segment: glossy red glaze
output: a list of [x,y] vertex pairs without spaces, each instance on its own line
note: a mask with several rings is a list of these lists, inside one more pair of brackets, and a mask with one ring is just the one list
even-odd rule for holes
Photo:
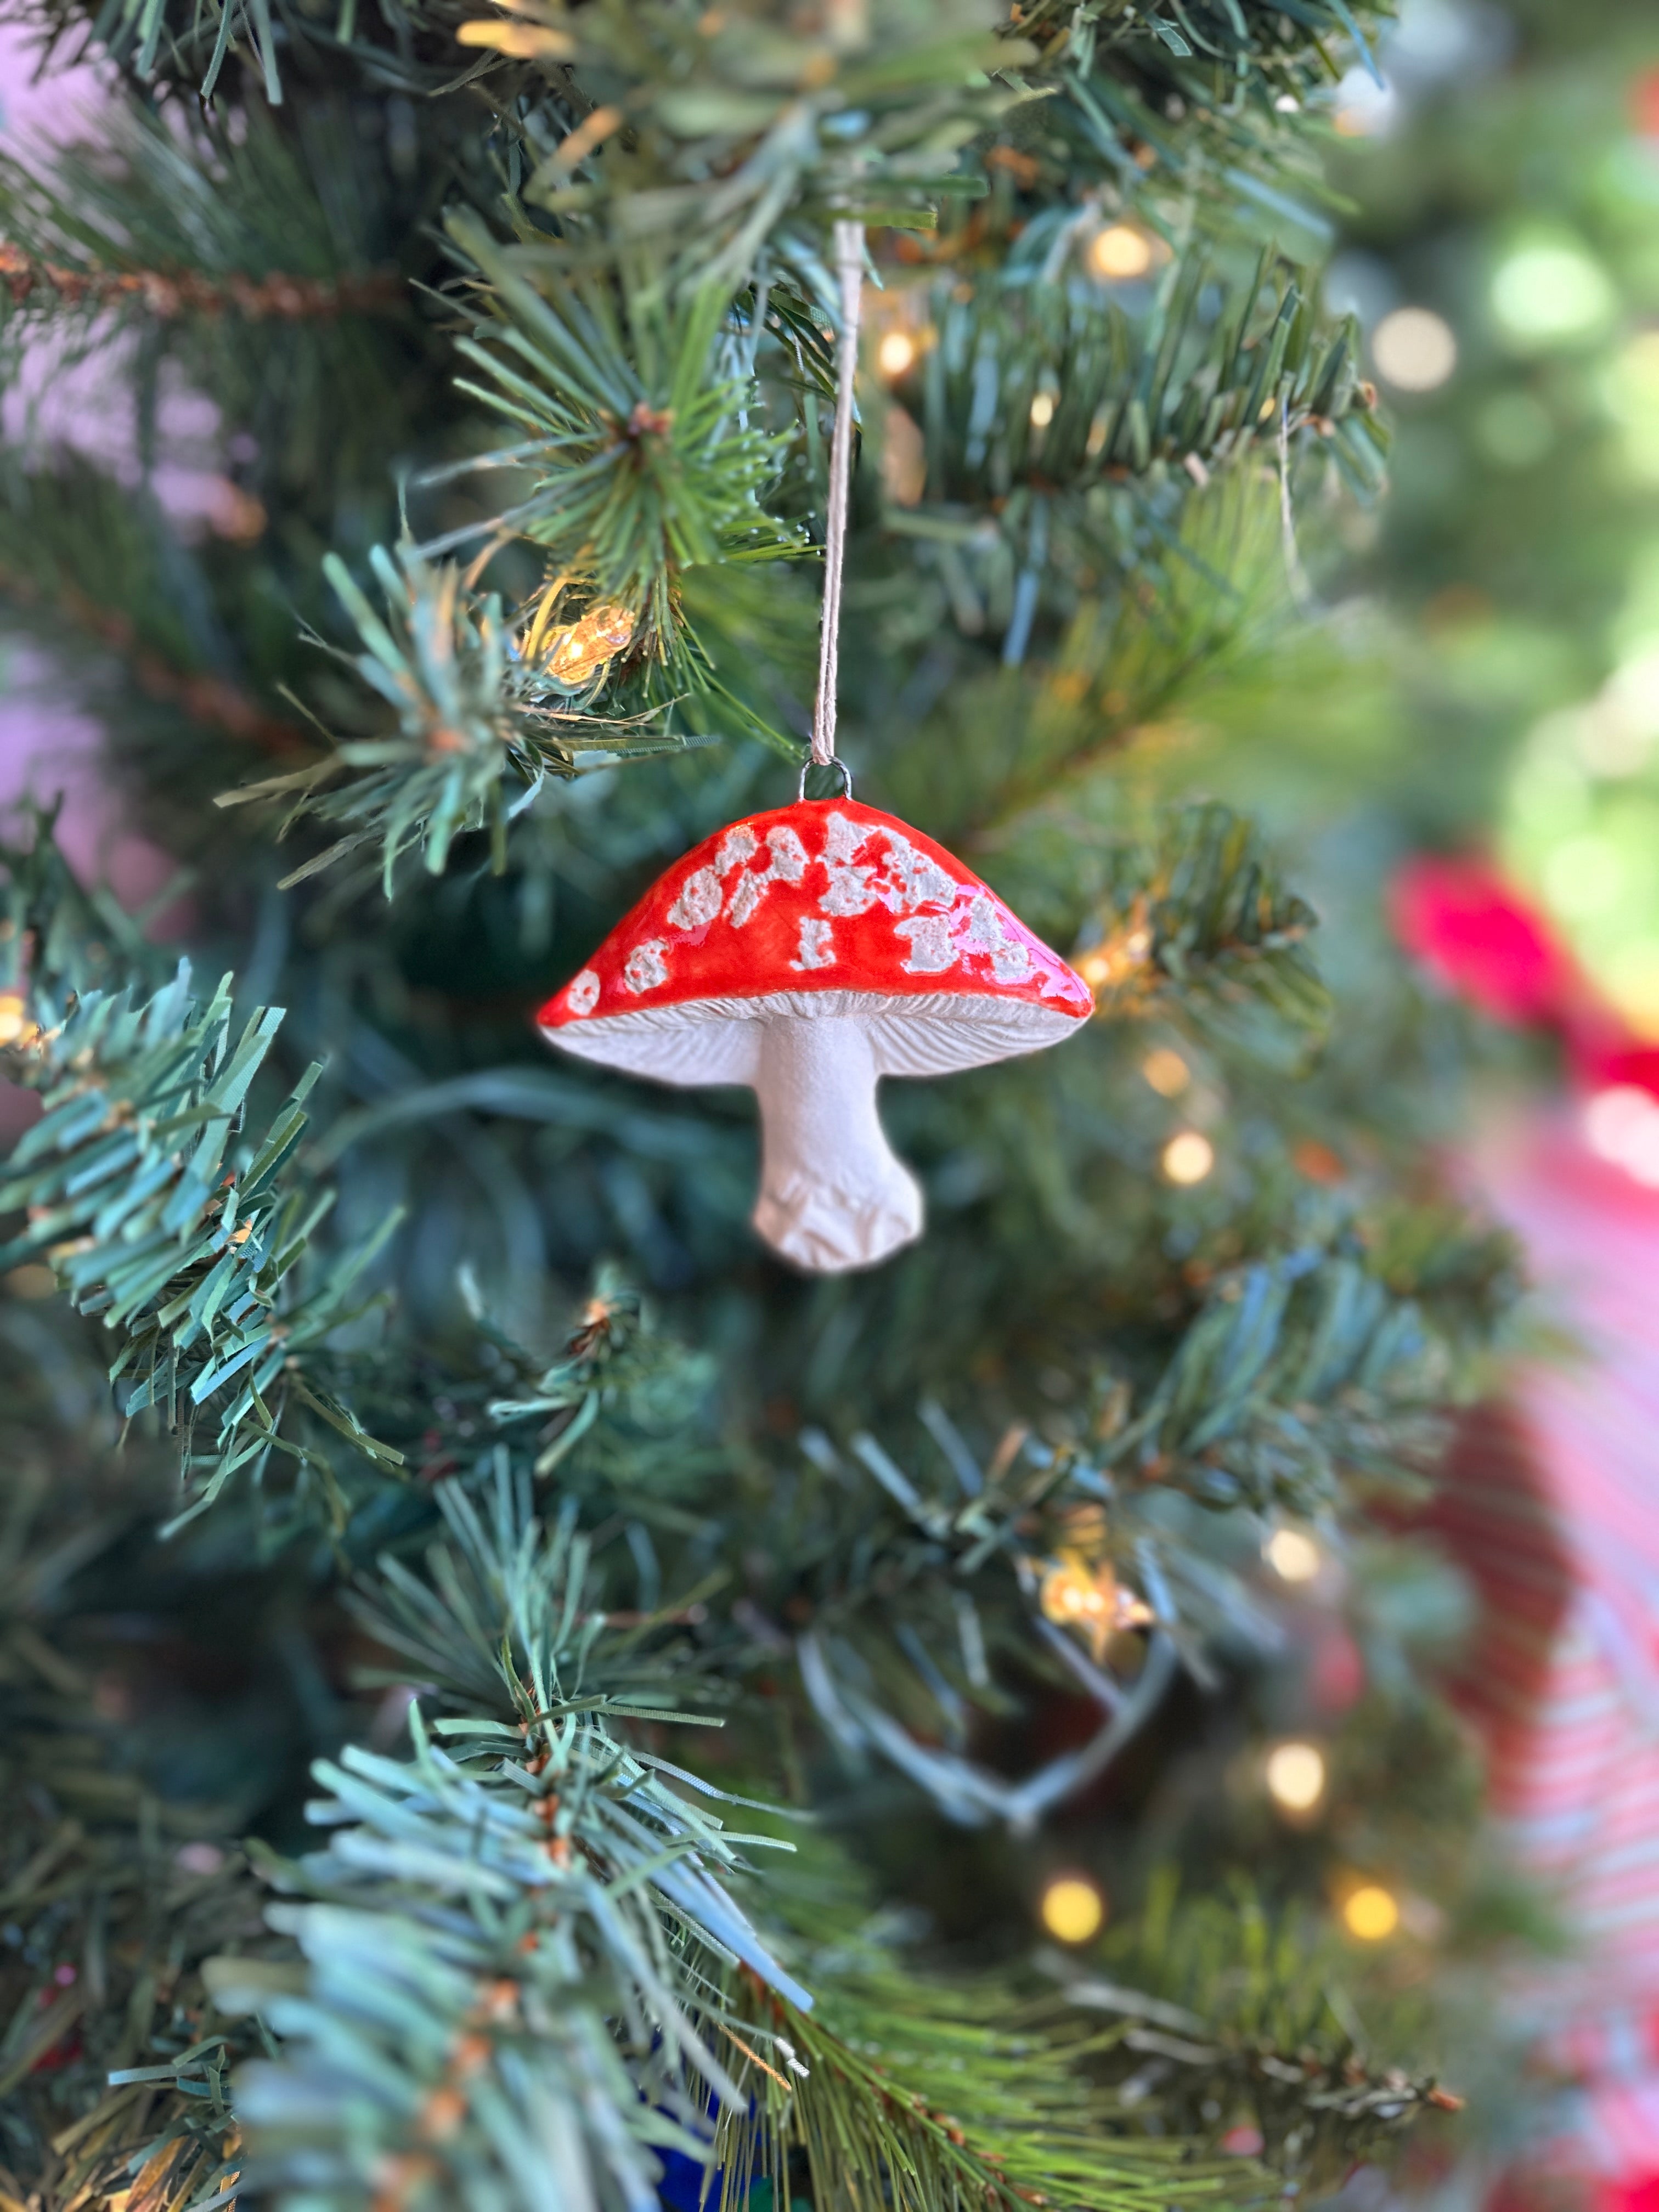
[[585,1019],[707,1000],[828,989],[893,996],[947,994],[1038,1006],[1083,1019],[1093,1008],[1089,987],[963,864],[932,840],[882,811],[842,799],[796,803],[732,823],[673,864],[605,939],[584,969],[541,1008],[538,1023],[550,1030]]

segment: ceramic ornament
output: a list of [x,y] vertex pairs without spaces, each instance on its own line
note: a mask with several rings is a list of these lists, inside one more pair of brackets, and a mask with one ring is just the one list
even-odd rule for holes
[[975,875],[933,840],[849,797],[787,805],[729,825],[672,866],[537,1018],[550,1043],[588,1060],[675,1085],[746,1085],[757,1093],[763,1131],[761,1191],[752,1219],[762,1237],[800,1268],[826,1273],[870,1266],[920,1236],[923,1210],[920,1188],[889,1146],[876,1109],[878,1079],[935,1076],[1041,1049],[1077,1032],[1093,1008],[1089,987]]

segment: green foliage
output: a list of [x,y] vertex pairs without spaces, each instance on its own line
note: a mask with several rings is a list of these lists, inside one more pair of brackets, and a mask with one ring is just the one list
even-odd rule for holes
[[84,1325],[52,1310],[0,1299],[0,1359],[8,1419],[7,1477],[0,1503],[0,1791],[9,1811],[0,1849],[0,1906],[7,1931],[0,1954],[0,2187],[21,2203],[32,2194],[52,2212],[125,2192],[140,2175],[156,2212],[210,2197],[237,2168],[228,2070],[261,2041],[252,2025],[210,2022],[202,1962],[232,1947],[264,1961],[289,1947],[264,1931],[246,1856],[228,1841],[236,1809],[161,1795],[137,1760],[118,1658],[89,1647],[84,1627],[89,1605],[143,1607],[155,1589],[131,1552],[131,1536],[167,1509],[167,1478],[139,1446],[118,1457],[96,1414],[100,1373],[86,1352]]
[[543,1479],[563,1463],[606,1415],[597,1437],[597,1469],[625,1492],[650,1486],[653,1461],[663,1438],[688,1426],[696,1405],[715,1380],[709,1362],[649,1329],[639,1294],[611,1267],[605,1267],[561,1358],[545,1370],[492,1325],[473,1292],[473,1316],[521,1378],[515,1394],[491,1401],[493,1420],[510,1431],[526,1419],[539,1419],[533,1473]]
[[[307,815],[345,832],[283,879],[284,889],[367,845],[380,845],[384,895],[392,897],[399,860],[418,848],[430,873],[442,872],[457,836],[487,830],[498,873],[505,866],[507,829],[513,814],[533,801],[546,775],[574,776],[582,756],[637,757],[675,748],[676,740],[585,714],[571,702],[570,690],[526,653],[496,596],[471,593],[453,566],[434,568],[406,544],[397,564],[378,546],[370,559],[386,596],[388,617],[383,621],[338,561],[331,556],[326,570],[367,648],[350,663],[398,715],[397,735],[343,740],[326,760],[221,794],[222,806],[289,801],[283,830]],[[523,787],[509,798],[509,775]],[[361,771],[337,789],[338,777]]]
[[[41,1095],[43,1115],[16,1144],[0,1181],[0,1210],[27,1212],[27,1226],[0,1249],[0,1268],[46,1255],[76,1308],[100,1319],[117,1341],[109,1371],[128,1419],[154,1407],[182,1437],[184,1468],[198,1492],[173,1527],[204,1509],[240,1468],[258,1474],[275,1450],[318,1475],[340,1510],[331,1467],[283,1429],[290,1400],[388,1468],[400,1455],[370,1440],[348,1409],[305,1372],[307,1358],[352,1311],[355,1281],[374,1255],[372,1243],[303,1291],[295,1272],[333,1196],[295,1188],[283,1178],[306,1122],[301,1106],[319,1070],[302,1078],[258,1146],[238,1141],[246,1099],[282,1020],[282,1010],[256,1009],[236,1028],[228,977],[204,1006],[192,996],[187,962],[170,983],[140,1005],[130,989],[77,998],[59,1025],[26,1036],[8,1054],[17,1078]],[[196,1421],[216,1397],[210,1449],[196,1448]]]
[[[1301,2190],[1336,2187],[1358,2160],[1386,2155],[1387,2142],[1427,2110],[1457,2111],[1462,2100],[1441,2087],[1431,2072],[1415,2078],[1369,2059],[1347,1987],[1353,1977],[1354,1958],[1327,1934],[1316,1935],[1295,1913],[1271,1914],[1248,1884],[1236,1883],[1231,1894],[1183,1899],[1167,1869],[1155,1879],[1143,1913],[1103,1939],[1096,1955],[1113,1980],[1056,1958],[1052,1963],[1073,2004],[1123,2021],[1108,2063],[1119,2096],[1176,2131],[1192,2126],[1201,2112],[1218,2112],[1223,2128],[1243,2127],[1261,2137],[1261,2161]],[[1412,2009],[1397,2000],[1390,2009],[1399,2017]]]
[[144,925],[150,913],[131,914],[101,884],[86,890],[68,866],[55,836],[61,801],[49,807],[27,805],[20,810],[13,834],[0,842],[0,988],[16,1001],[14,1043],[30,1029],[58,1030],[82,996],[117,981],[161,981],[173,963],[167,954],[146,939]]
[[[1311,914],[1240,813],[1151,799],[1232,670],[1267,666],[1306,588],[1294,540],[1311,507],[1376,489],[1386,441],[1347,328],[1314,307],[1306,103],[1341,69],[1342,0],[1127,9],[657,0],[300,11],[45,2],[129,70],[107,135],[0,175],[16,339],[98,346],[135,395],[137,444],[119,466],[15,448],[0,498],[0,589],[38,636],[98,641],[88,682],[153,831],[197,859],[191,957],[290,1014],[210,998],[39,838],[8,854],[0,979],[26,1026],[8,1060],[45,1106],[1,1173],[0,1347],[31,1484],[64,1518],[17,1537],[0,1583],[5,1773],[27,1792],[0,2027],[24,2107],[0,2148],[0,2188],[49,2212],[107,2212],[145,2164],[154,2212],[200,2212],[245,2185],[292,2208],[650,2208],[660,2148],[708,2160],[710,2203],[940,2212],[1252,2203],[1376,2148],[1433,2093],[1366,2052],[1421,2051],[1424,2023],[1402,2013],[1360,2039],[1315,1940],[1333,1852],[1410,1819],[1417,1863],[1451,1869],[1468,1806],[1446,1817],[1446,1760],[1392,1791],[1403,1735],[1437,1746],[1406,1632],[1372,1618],[1376,1763],[1333,1746],[1331,1787],[1375,1800],[1376,1826],[1298,1836],[1267,1864],[1283,1937],[1224,1888],[1215,1910],[1160,1905],[1100,1984],[1056,1993],[1031,1971],[1032,1831],[1067,1805],[1066,1849],[1132,1860],[1148,1829],[1209,1877],[1261,1845],[1220,1769],[1269,1710],[1286,1634],[1261,1565],[1263,1524],[1290,1511],[1340,1534],[1374,1488],[1409,1489],[1503,1320],[1512,1255],[1460,1212],[1390,1195],[1404,1134],[1332,1077],[1345,1018],[1311,961]],[[866,221],[872,277],[843,644],[842,730],[865,789],[954,842],[1098,982],[1101,1017],[1064,1051],[883,1097],[929,1194],[927,1242],[878,1274],[799,1285],[747,1241],[754,1137],[741,1105],[544,1061],[526,1016],[691,841],[784,792],[809,716],[835,320],[826,228],[849,210]],[[222,539],[166,514],[168,401],[206,394],[223,419],[198,460],[237,494]],[[103,1366],[143,1466],[157,1411],[185,1437],[185,1510],[140,1485],[119,1506]],[[258,821],[196,808],[258,754],[278,773],[242,787],[300,846],[284,887]],[[1114,222],[1145,235],[1148,281],[1103,280],[1088,247]],[[191,1634],[203,1689],[161,1717],[124,1636],[164,1680]],[[1158,1165],[1182,1127],[1211,1133],[1212,1173],[1176,1188]],[[1100,1622],[1050,1617],[1057,1570],[1101,1595]],[[268,1916],[240,1854],[178,1856],[250,1824]],[[1182,1048],[1178,1097],[1142,1073],[1152,1037]],[[879,381],[886,325],[917,335],[914,368]],[[1215,2151],[1248,2117],[1270,2171]],[[43,1257],[81,1310],[46,1323]],[[297,1856],[304,1771],[325,1847]],[[237,1686],[262,1663],[284,1684],[269,1705]]]
[[1283,886],[1254,826],[1224,806],[1212,805],[1170,811],[1146,846],[1126,844],[1112,851],[1103,933],[1093,955],[1102,971],[1097,1000],[1107,1014],[1144,1016],[1176,1006],[1199,1029],[1267,1061],[1292,1065],[1321,1039],[1330,1021],[1330,998],[1313,964],[1307,942],[1316,919],[1306,902]]
[[75,145],[76,187],[66,195],[38,167],[11,155],[0,161],[0,211],[9,250],[9,313],[18,322],[51,317],[61,338],[81,324],[87,341],[106,343],[112,321],[216,316],[267,324],[397,307],[403,288],[369,264],[370,240],[343,196],[321,197],[302,152],[283,140],[264,108],[255,106],[234,135],[207,117],[184,130],[142,108],[115,110],[100,140]]
[[998,8],[982,0],[894,0],[818,23],[750,6],[696,13],[672,0],[605,0],[580,10],[538,4],[466,26],[466,42],[535,58],[562,85],[568,64],[581,90],[565,112],[544,110],[527,131],[526,199],[570,227],[581,258],[631,260],[671,292],[742,290],[759,264],[814,259],[830,215],[854,211],[866,222],[932,227],[939,195],[975,189],[959,170],[959,150],[1018,96],[1000,77],[1034,52],[1022,40],[996,34]]
[[725,1797],[662,1757],[629,1744],[619,1723],[684,1719],[660,1664],[647,1666],[643,1629],[611,1632],[586,1593],[588,1547],[565,1519],[546,1528],[531,1513],[502,1464],[488,1518],[459,1491],[440,1493],[449,1534],[422,1580],[389,1561],[369,1615],[392,1649],[413,1656],[447,1711],[429,1726],[412,1707],[413,1759],[404,1764],[354,1747],[318,1775],[331,1795],[312,1815],[337,1831],[326,1850],[275,1878],[318,1901],[276,1911],[312,1963],[307,1994],[273,2000],[268,2012],[288,2055],[246,2078],[240,2101],[261,2160],[291,2165],[319,2203],[356,2203],[391,2158],[413,2158],[416,2201],[484,2203],[508,2190],[526,2203],[650,2203],[653,2144],[696,2151],[704,2101],[741,2102],[703,2020],[724,1965],[741,1962],[805,2006],[811,1999],[777,1966],[720,1883],[758,1838],[733,1832],[684,1792]]
[[920,497],[885,514],[886,528],[917,541],[925,558],[954,558],[964,572],[952,595],[959,617],[997,592],[988,569],[1012,562],[1022,595],[1004,658],[1021,659],[1039,593],[1062,592],[1078,572],[1179,560],[1178,509],[1213,471],[1243,464],[1255,445],[1326,441],[1340,470],[1354,485],[1373,491],[1380,479],[1385,443],[1358,373],[1356,326],[1325,331],[1297,282],[1274,278],[1267,253],[1229,298],[1201,252],[1187,252],[1136,315],[1074,266],[1093,234],[1061,208],[1021,231],[1006,291],[969,290],[941,276],[908,296],[906,307],[931,338],[892,392],[921,435]]
[[1060,65],[1062,136],[1056,133],[1066,165],[1096,167],[1124,195],[1160,200],[1179,188],[1194,196],[1212,223],[1298,228],[1318,237],[1328,228],[1319,204],[1329,196],[1306,155],[1304,129],[1285,118],[1316,103],[1341,71],[1335,52],[1364,41],[1387,21],[1388,9],[1339,0],[1309,0],[1289,11],[1267,0],[1200,0],[1134,12],[1087,0],[1080,10],[1049,0],[1022,11],[1021,30]]
[[749,377],[720,373],[728,292],[710,280],[675,304],[617,295],[605,279],[567,280],[550,246],[498,248],[479,223],[455,219],[451,232],[484,280],[490,317],[457,349],[488,381],[464,380],[459,387],[527,435],[525,443],[479,465],[516,461],[533,476],[530,490],[498,519],[468,532],[518,532],[546,550],[557,572],[577,575],[604,604],[618,603],[635,618],[637,649],[679,663],[683,657],[676,604],[678,572],[714,562],[776,557],[802,550],[800,533],[767,513],[760,499],[781,465],[781,444],[748,420],[759,398]]
[[754,2066],[745,2083],[759,2108],[749,2127],[723,2117],[714,2154],[723,2160],[721,2206],[744,2204],[755,2181],[772,2181],[775,2203],[792,2203],[791,2160],[799,2160],[802,2202],[852,2210],[874,2184],[903,2212],[963,2212],[987,2204],[1013,2209],[1031,2199],[1096,2212],[1151,2212],[1165,2206],[1250,2203],[1260,2187],[1250,2167],[1200,2161],[1188,2142],[1153,2140],[1127,2130],[1124,2109],[1090,2076],[1101,2042],[1004,1985],[924,1982],[869,1938],[841,1945],[819,2008],[808,2016],[780,2004],[762,2018],[788,2031],[771,2046],[787,2068]]

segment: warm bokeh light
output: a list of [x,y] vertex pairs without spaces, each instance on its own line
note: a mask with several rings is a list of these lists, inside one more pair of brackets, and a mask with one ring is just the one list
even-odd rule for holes
[[916,359],[917,346],[910,335],[901,330],[890,330],[882,337],[878,348],[878,364],[882,375],[893,379],[903,376]]
[[1299,1530],[1284,1527],[1274,1533],[1265,1546],[1265,1556],[1277,1575],[1286,1583],[1297,1583],[1310,1582],[1317,1577],[1322,1563],[1321,1551],[1312,1539]]
[[1032,398],[1030,409],[1030,421],[1034,428],[1045,428],[1052,420],[1055,410],[1055,403],[1053,396],[1046,392],[1038,392]]
[[1121,1631],[1146,1626],[1154,1619],[1151,1607],[1131,1590],[1118,1583],[1109,1560],[1091,1561],[1079,1552],[1061,1553],[1044,1571],[1038,1599],[1044,1617],[1054,1625],[1080,1631],[1087,1636],[1097,1664],[1103,1659],[1111,1638]]
[[1142,1064],[1141,1072],[1147,1084],[1162,1097],[1173,1097],[1186,1089],[1191,1079],[1191,1072],[1188,1064],[1179,1053],[1170,1048],[1159,1047],[1149,1053]]
[[1366,1884],[1352,1891],[1343,1902],[1340,1913],[1349,1933],[1362,1942],[1372,1942],[1383,1941],[1394,1933],[1400,1923],[1401,1915],[1397,1901],[1387,1890],[1375,1884]]
[[1378,374],[1388,383],[1402,392],[1424,392],[1440,387],[1451,376],[1457,362],[1457,343],[1450,328],[1442,317],[1423,307],[1406,307],[1382,317],[1372,334],[1371,352]]
[[1314,1746],[1305,1742],[1289,1742],[1279,1745],[1270,1753],[1266,1765],[1267,1786],[1274,1801],[1288,1812],[1303,1813],[1314,1809],[1323,1796],[1326,1784],[1326,1765],[1322,1753]]
[[1166,1144],[1160,1160],[1164,1176],[1170,1182],[1184,1186],[1194,1185],[1206,1178],[1214,1165],[1214,1150],[1207,1138],[1195,1130],[1180,1132]]
[[1103,941],[1075,957],[1076,971],[1097,994],[1124,981],[1144,966],[1152,948],[1152,934],[1143,923],[1135,921],[1117,929]]
[[1113,224],[1097,232],[1088,247],[1088,261],[1096,276],[1109,281],[1121,281],[1142,276],[1150,270],[1153,257],[1152,241],[1143,233],[1127,224]]
[[0,1047],[16,1043],[30,1025],[23,998],[16,993],[0,994]]
[[1105,1900],[1097,1886],[1085,1876],[1073,1875],[1054,1877],[1043,1891],[1040,1906],[1041,1917],[1047,1930],[1059,1941],[1073,1945],[1085,1943],[1097,1933],[1106,1919]]

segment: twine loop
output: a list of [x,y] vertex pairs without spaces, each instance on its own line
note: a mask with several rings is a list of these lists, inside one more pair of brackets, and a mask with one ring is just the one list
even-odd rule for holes
[[819,671],[809,761],[803,769],[801,787],[804,798],[806,767],[840,765],[848,798],[851,794],[851,776],[836,754],[836,702],[839,635],[850,474],[864,252],[863,225],[843,218],[834,224],[834,256],[842,300],[838,341],[836,400],[830,462]]

